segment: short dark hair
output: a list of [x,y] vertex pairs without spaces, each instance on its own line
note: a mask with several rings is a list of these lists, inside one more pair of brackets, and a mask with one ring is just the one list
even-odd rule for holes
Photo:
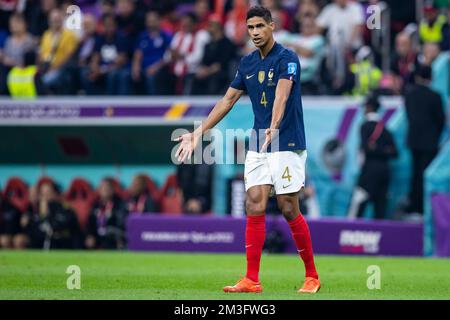
[[272,16],[270,11],[266,8],[262,6],[253,6],[248,10],[246,20],[247,20],[253,17],[260,17],[264,19],[267,23],[271,23],[272,21]]

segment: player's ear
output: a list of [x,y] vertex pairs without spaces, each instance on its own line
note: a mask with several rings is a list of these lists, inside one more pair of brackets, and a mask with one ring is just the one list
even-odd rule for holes
[[273,21],[269,23],[269,26],[273,32],[275,28],[275,24]]

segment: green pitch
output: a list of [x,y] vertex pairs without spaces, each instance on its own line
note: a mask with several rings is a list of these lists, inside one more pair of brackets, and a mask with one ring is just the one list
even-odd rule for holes
[[[0,251],[0,299],[190,299],[385,299],[450,299],[450,259],[355,257],[327,256],[317,256],[316,262],[323,286],[317,295],[300,295],[296,293],[303,279],[303,265],[296,255],[264,255],[262,259],[261,276],[264,291],[261,295],[249,294],[224,294],[221,287],[235,283],[239,276],[245,273],[245,255],[224,254],[195,254],[108,252],[46,252],[28,251],[22,252]],[[68,290],[65,283],[70,275],[65,273],[69,265],[78,265],[81,270],[81,290]],[[371,265],[378,265],[381,271],[381,289],[369,290],[367,286],[367,268]]]

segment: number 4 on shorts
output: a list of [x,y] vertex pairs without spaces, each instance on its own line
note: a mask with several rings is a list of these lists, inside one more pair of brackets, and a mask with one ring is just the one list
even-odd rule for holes
[[283,173],[282,177],[283,179],[287,179],[289,183],[291,180],[292,176],[290,175],[288,166],[287,165]]

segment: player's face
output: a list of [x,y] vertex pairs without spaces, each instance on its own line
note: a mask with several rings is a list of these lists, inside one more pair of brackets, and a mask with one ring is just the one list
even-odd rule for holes
[[249,35],[252,41],[257,48],[264,47],[271,38],[274,28],[274,22],[267,23],[262,17],[253,17],[247,20],[247,27]]

